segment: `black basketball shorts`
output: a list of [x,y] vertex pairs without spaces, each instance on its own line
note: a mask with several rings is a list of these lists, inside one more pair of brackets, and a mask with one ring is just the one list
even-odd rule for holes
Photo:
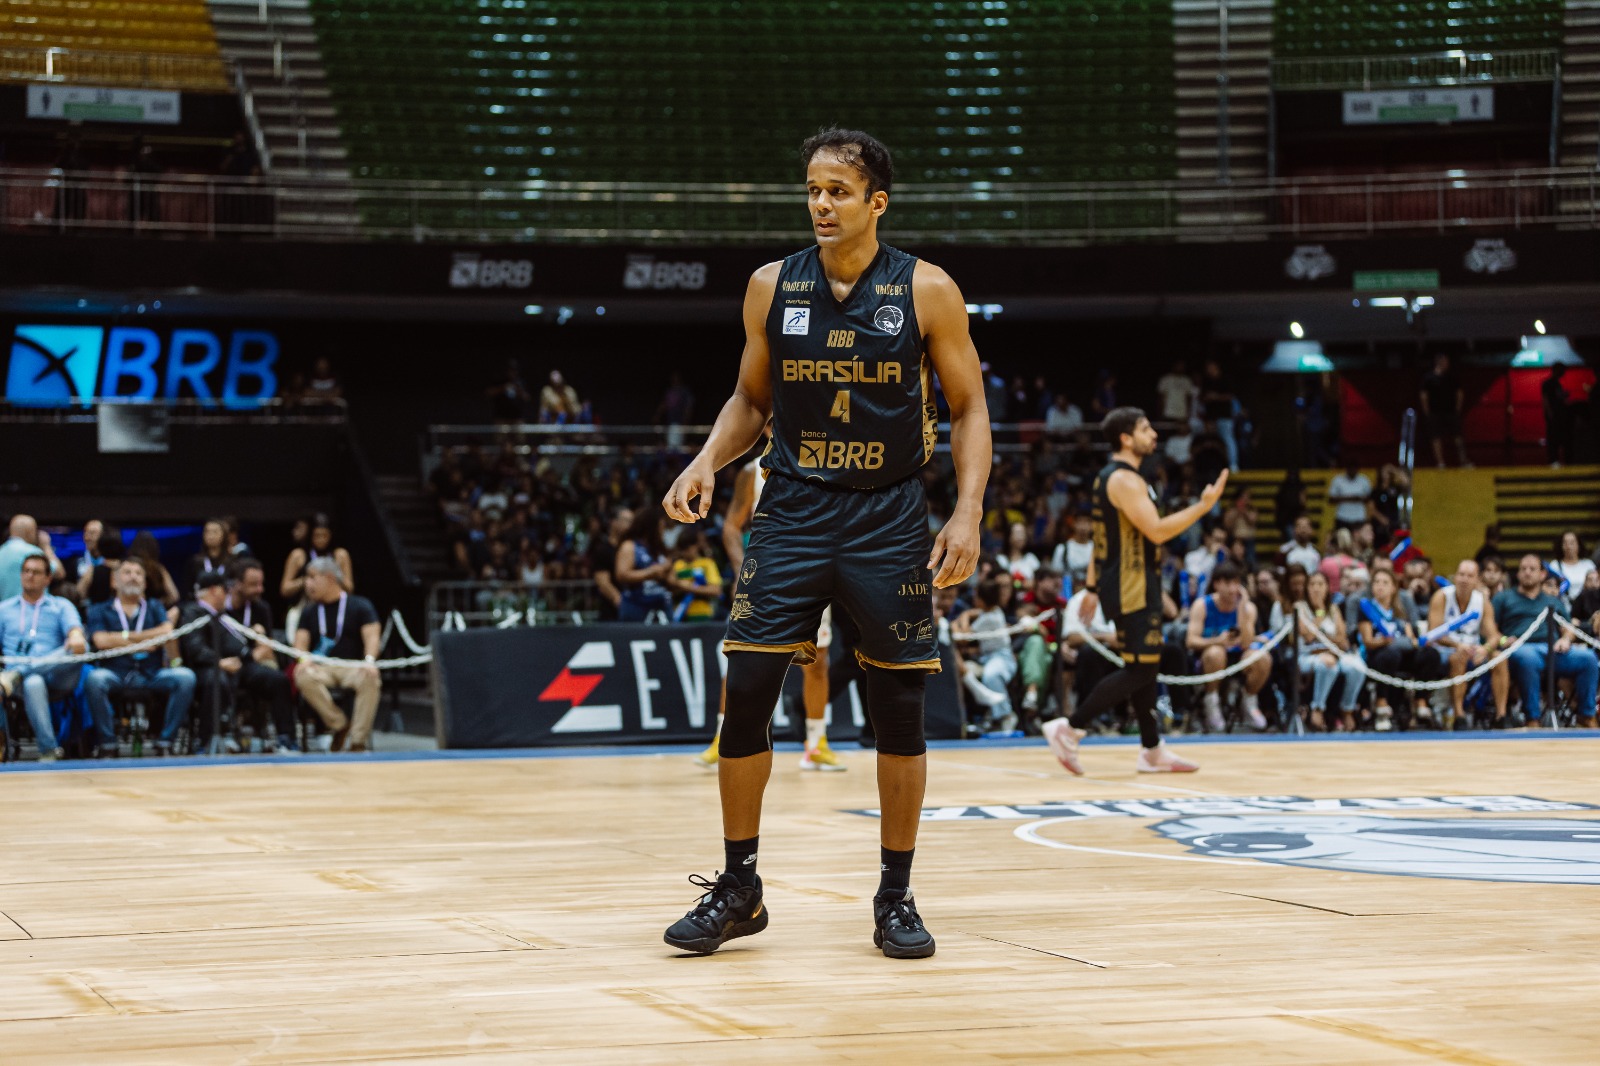
[[1150,664],[1159,663],[1163,644],[1162,621],[1160,610],[1152,608],[1118,616],[1108,619],[1115,627],[1122,645],[1122,655],[1128,662]]
[[860,630],[860,641],[854,651],[861,664],[891,669],[940,670],[928,559],[932,544],[924,489],[919,475],[876,490],[844,489],[770,474],[759,499],[744,562],[735,585],[724,651],[790,652],[800,665],[815,660],[819,618],[829,602],[836,602]]

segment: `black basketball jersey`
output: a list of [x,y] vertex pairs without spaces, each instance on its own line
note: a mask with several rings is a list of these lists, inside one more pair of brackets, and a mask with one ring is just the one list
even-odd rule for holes
[[[1158,546],[1143,535],[1111,501],[1108,492],[1109,479],[1121,469],[1138,474],[1138,470],[1125,462],[1113,460],[1096,475],[1092,495],[1092,522],[1097,590],[1103,611],[1109,618],[1161,607],[1160,574]],[[1150,489],[1152,502],[1156,497]]]
[[784,260],[767,322],[773,394],[773,442],[762,462],[768,469],[791,477],[860,489],[880,488],[910,476],[931,458],[938,435],[930,364],[915,314],[912,287],[916,258],[880,243],[877,255],[844,301],[836,300],[821,265],[819,248],[813,246]]

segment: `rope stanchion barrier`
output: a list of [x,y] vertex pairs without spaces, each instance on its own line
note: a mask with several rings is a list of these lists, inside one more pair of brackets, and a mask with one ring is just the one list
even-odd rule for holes
[[1355,661],[1368,677],[1380,683],[1413,692],[1432,691],[1471,683],[1491,670],[1507,659],[1532,637],[1533,633],[1543,625],[1549,612],[1546,608],[1539,615],[1520,636],[1500,652],[1472,670],[1457,677],[1425,682],[1392,677],[1375,670],[1355,656]]
[[424,665],[432,662],[433,656],[431,650],[405,657],[370,661],[335,658],[295,648],[243,626],[228,616],[222,616],[223,624],[238,635],[266,646],[277,652],[301,662],[311,662],[335,666],[372,667],[382,671]]
[[1565,618],[1557,615],[1555,621],[1570,634],[1600,653],[1600,640],[1586,633],[1582,629]]
[[42,656],[14,656],[1,659],[6,667],[50,667],[100,661],[140,653],[166,644],[205,626],[212,619],[202,616],[169,633],[117,648],[74,654],[57,652]]
[[[1240,672],[1261,658],[1267,655],[1288,636],[1293,626],[1293,622],[1287,622],[1280,629],[1258,647],[1254,647],[1236,663],[1221,670],[1201,675],[1179,675],[1157,674],[1158,681],[1170,685],[1194,685],[1207,684],[1221,680]],[[1098,641],[1087,629],[1073,631],[1082,636],[1087,644],[1103,657],[1120,667],[1126,665],[1126,661],[1119,655]]]
[[1057,614],[1057,610],[1053,608],[1043,612],[1036,616],[1026,616],[1011,625],[1001,629],[977,633],[958,633],[950,632],[949,640],[968,642],[1014,635],[1025,632],[1031,633],[1037,630],[1041,623]]

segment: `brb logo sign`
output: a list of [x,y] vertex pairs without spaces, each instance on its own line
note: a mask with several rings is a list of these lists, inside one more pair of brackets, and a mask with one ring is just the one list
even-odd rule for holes
[[239,330],[226,335],[198,329],[175,329],[165,336],[149,328],[51,325],[20,325],[15,328],[10,345],[5,397],[9,403],[39,406],[86,404],[99,397],[138,400],[192,398],[234,406],[249,406],[273,397],[277,391],[278,341],[272,333]]

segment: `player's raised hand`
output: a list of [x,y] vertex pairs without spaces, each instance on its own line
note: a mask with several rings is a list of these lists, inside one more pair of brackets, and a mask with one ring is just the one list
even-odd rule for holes
[[938,534],[927,567],[936,572],[932,585],[937,588],[959,585],[969,579],[975,571],[979,553],[979,516],[953,516]]
[[1216,480],[1205,488],[1202,494],[1202,501],[1210,508],[1215,506],[1221,498],[1225,489],[1230,472],[1225,468]]
[[690,523],[705,517],[710,513],[715,486],[715,472],[698,458],[684,470],[662,501],[667,515],[676,521]]

